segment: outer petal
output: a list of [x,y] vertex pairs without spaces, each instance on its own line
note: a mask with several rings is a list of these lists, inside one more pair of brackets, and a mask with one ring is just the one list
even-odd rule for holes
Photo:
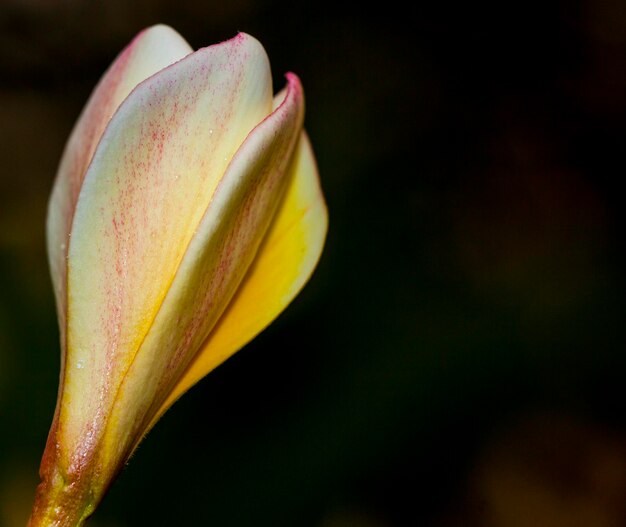
[[[60,418],[62,441],[69,457],[90,447],[88,439],[94,436],[94,415],[107,415],[121,383],[153,325],[187,249],[232,157],[251,129],[271,111],[271,82],[268,59],[262,47],[253,37],[241,34],[230,41],[198,51],[145,81],[129,96],[113,118],[102,139],[86,177],[76,209],[68,260],[68,313],[69,323],[66,378]],[[105,425],[102,417],[96,427]]]
[[[52,281],[56,299],[62,348],[59,393],[56,410],[41,465],[42,484],[37,494],[43,496],[53,487],[58,485],[63,475],[53,472],[58,458],[57,435],[59,423],[60,400],[63,389],[65,369],[67,290],[67,259],[70,231],[78,198],[86,172],[101,137],[113,114],[128,95],[140,82],[193,51],[181,36],[168,26],[158,25],[142,31],[120,54],[101,79],[83,110],[70,136],[61,160],[49,203],[46,229],[48,254]],[[32,522],[49,519],[45,500],[39,502],[33,511]]]
[[57,309],[60,319],[61,332],[64,333],[66,270],[66,259],[69,233],[79,192],[87,169],[99,141],[112,115],[126,97],[140,82],[190,53],[192,49],[180,35],[167,26],[157,25],[142,31],[120,54],[104,75],[89,99],[70,136],[60,163],[49,206],[47,226],[48,253],[54,290],[57,302]]
[[322,252],[328,221],[327,210],[321,190],[315,160],[308,137],[302,132],[290,170],[289,187],[263,243],[245,279],[218,324],[203,344],[202,348],[160,409],[152,424],[186,391],[208,373],[251,340],[277,317],[295,297],[311,276]]

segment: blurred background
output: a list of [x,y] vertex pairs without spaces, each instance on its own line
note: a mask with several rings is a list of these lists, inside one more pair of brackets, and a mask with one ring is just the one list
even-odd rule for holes
[[1,0],[0,7],[0,271],[0,526],[24,526],[38,479],[37,469],[55,404],[59,363],[58,334],[44,246],[44,225],[47,200],[63,145],[83,104],[105,68],[140,29],[159,21],[174,26],[196,49],[246,31],[264,43],[271,60],[276,88],[283,86],[283,72],[293,70],[302,78],[307,98],[306,125],[315,148],[330,212],[330,229],[321,264],[306,289],[276,323],[182,398],[149,434],[92,519],[92,527],[199,525],[226,527],[402,527],[406,526],[585,527],[626,526],[626,408],[624,334],[624,209],[620,181],[626,172],[626,6],[619,0],[506,4],[507,8],[402,7],[393,3],[343,8],[332,2],[289,2],[284,0],[174,1]]

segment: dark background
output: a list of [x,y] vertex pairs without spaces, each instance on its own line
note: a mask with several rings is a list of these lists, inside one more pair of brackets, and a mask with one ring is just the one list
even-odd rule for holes
[[196,49],[230,37],[240,30],[258,37],[269,53],[277,89],[290,69],[301,77],[307,97],[306,125],[315,148],[330,213],[330,230],[320,266],[306,289],[275,324],[181,399],[149,434],[92,519],[93,527],[200,525],[227,527],[402,527],[407,526],[598,527],[626,525],[626,411],[624,333],[624,208],[620,184],[626,172],[626,5],[618,0],[549,3],[508,2],[506,8],[454,6],[404,8],[391,2],[342,8],[330,2],[245,1],[216,2],[174,1],[1,0],[0,15],[0,526],[24,526],[37,481],[37,469],[55,403],[59,356],[56,320],[44,246],[44,224],[47,199],[64,142],[90,91],[113,58],[141,28],[161,21],[175,27]]

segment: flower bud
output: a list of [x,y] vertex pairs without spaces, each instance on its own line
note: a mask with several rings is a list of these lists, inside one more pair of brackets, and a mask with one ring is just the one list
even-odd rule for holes
[[273,98],[269,62],[261,43],[246,34],[194,52],[172,28],[157,25],[140,33],[113,63],[92,94],[71,135],[62,158],[50,201],[47,225],[48,251],[59,319],[62,353],[60,383],[56,410],[40,468],[41,481],[29,525],[67,527],[82,524],[99,503],[110,484],[148,430],[182,393],[259,333],[288,305],[311,275],[322,251],[327,225],[327,214],[310,145],[302,127],[304,112],[303,88],[295,74],[286,74],[286,88]]

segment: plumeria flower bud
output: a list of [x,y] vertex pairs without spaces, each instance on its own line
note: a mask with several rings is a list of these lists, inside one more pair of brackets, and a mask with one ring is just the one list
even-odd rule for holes
[[273,98],[269,61],[261,43],[243,32],[230,40],[194,52],[178,33],[166,26],[154,26],[140,33],[113,63],[92,94],[71,135],[62,158],[50,201],[47,225],[48,251],[59,319],[62,351],[60,382],[56,410],[40,468],[41,477],[29,526],[79,526],[94,510],[114,478],[145,434],[178,397],[267,326],[292,300],[310,276],[321,254],[327,226],[327,213],[310,144],[303,130],[304,103],[301,83],[295,74],[286,74],[286,87]]

